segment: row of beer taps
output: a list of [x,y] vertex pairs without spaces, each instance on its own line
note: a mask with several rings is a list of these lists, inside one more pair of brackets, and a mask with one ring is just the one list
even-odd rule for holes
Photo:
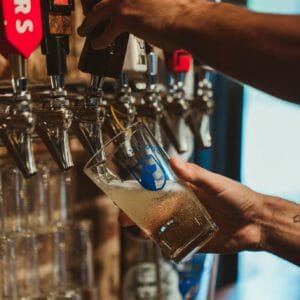
[[[91,156],[102,147],[106,137],[119,131],[139,119],[145,121],[159,142],[172,144],[179,154],[187,151],[188,145],[182,141],[183,128],[192,132],[197,147],[206,148],[211,146],[210,119],[214,104],[213,97],[213,88],[208,75],[212,70],[195,62],[190,54],[183,49],[159,55],[157,49],[131,34],[123,33],[107,49],[94,50],[91,45],[93,34],[87,38],[79,61],[79,70],[90,74],[90,83],[84,94],[70,93],[65,87],[64,79],[67,72],[67,56],[69,52],[69,37],[72,32],[71,14],[74,9],[73,0],[56,1],[41,1],[41,20],[43,35],[41,42],[41,49],[46,58],[46,66],[50,81],[50,89],[40,92],[28,87],[26,59],[20,50],[12,46],[8,52],[0,51],[10,60],[11,74],[11,91],[0,94],[0,133],[1,141],[13,158],[25,177],[30,177],[37,172],[34,155],[33,144],[37,141],[42,141],[59,167],[65,171],[73,166],[70,139],[76,137]],[[0,34],[7,35],[7,27],[0,26]],[[0,15],[0,22],[8,24],[7,19]],[[165,76],[158,69],[163,66],[165,70]],[[6,38],[5,43],[12,43]],[[4,10],[3,0],[0,3]]]

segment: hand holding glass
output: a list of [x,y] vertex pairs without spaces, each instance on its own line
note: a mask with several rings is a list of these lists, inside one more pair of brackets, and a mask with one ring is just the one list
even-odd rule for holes
[[85,166],[84,171],[93,182],[110,197],[112,201],[134,221],[162,250],[164,256],[178,263],[191,254],[197,251],[212,238],[217,230],[216,225],[198,199],[185,183],[177,178],[170,167],[168,157],[142,122],[138,122],[132,125],[112,138],[104,147],[93,156]]

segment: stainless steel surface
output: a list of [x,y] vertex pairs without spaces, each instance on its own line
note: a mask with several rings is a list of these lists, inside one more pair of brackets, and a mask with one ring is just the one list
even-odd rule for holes
[[27,111],[16,115],[9,114],[0,116],[0,135],[3,143],[7,149],[14,159],[19,168],[22,172],[25,177],[29,177],[36,174],[36,166],[33,152],[32,137],[35,125],[35,116],[31,112]]
[[135,104],[136,100],[132,93],[132,90],[129,84],[129,79],[127,74],[126,73],[122,73],[120,80],[120,84],[121,86],[119,92],[117,96],[116,103],[115,103],[118,109],[119,108],[124,111],[126,115],[125,120],[126,123],[129,124],[133,122],[136,116],[136,109]]
[[98,91],[101,93],[102,93],[102,87],[104,79],[102,76],[95,75],[91,75],[90,87],[91,91],[92,94]]
[[51,86],[52,90],[52,94],[56,96],[59,95],[66,95],[66,92],[64,88],[64,75],[51,75],[50,78]]
[[[144,102],[144,107],[142,113],[153,121],[148,122],[148,126],[161,146],[163,144],[161,132],[161,119],[163,118],[164,108],[162,101],[161,93],[157,85],[158,60],[156,53],[152,51],[148,54],[148,79],[147,88],[145,94],[143,98]],[[147,114],[144,113],[147,111]]]
[[57,98],[51,98],[45,99],[44,104],[42,109],[37,109],[34,111],[37,117],[36,131],[43,142],[46,146],[55,161],[61,170],[66,170],[73,167],[73,162],[69,142],[69,136],[68,131],[72,123],[72,119],[73,115],[71,111],[65,107],[65,97]]
[[37,118],[36,127],[36,132],[46,147],[61,170],[65,171],[73,167],[73,162],[69,142],[69,130],[72,123],[73,113],[68,108],[69,101],[67,92],[64,86],[64,75],[50,75],[51,89],[48,93],[47,91],[37,97],[38,96],[33,96],[33,110]]
[[29,92],[27,91],[26,64],[24,57],[14,53],[10,58],[11,62],[11,67],[13,94],[0,96],[0,106],[2,107],[2,111],[0,115],[0,135],[3,143],[26,178],[36,174],[37,171],[33,152],[32,141],[32,136],[35,128],[36,120],[35,116],[32,114],[31,105],[31,100]]
[[[210,126],[211,122],[211,117],[214,108],[213,91],[212,83],[208,79],[204,78],[203,80],[199,81],[196,96],[194,108],[201,114],[200,118],[200,127],[198,123],[195,128],[200,136],[198,137],[196,133],[195,139],[199,138],[200,140],[199,146],[201,145],[202,148],[208,148],[212,146],[212,139]],[[197,129],[198,126],[198,131]]]
[[9,58],[11,67],[11,78],[13,90],[14,93],[19,95],[23,95],[27,93],[27,66],[24,57],[16,53],[12,53]]
[[88,153],[92,155],[98,151],[103,146],[102,133],[102,127],[105,120],[106,109],[103,104],[103,94],[102,89],[103,79],[101,76],[91,75],[91,80],[89,89],[86,96],[78,105],[71,108],[74,114],[73,126],[72,128],[75,134],[81,143]]

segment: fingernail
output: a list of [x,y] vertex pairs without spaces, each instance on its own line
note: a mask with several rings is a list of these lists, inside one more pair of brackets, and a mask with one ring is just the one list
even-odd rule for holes
[[185,162],[180,158],[176,157],[172,157],[172,159],[175,163],[177,166],[177,167],[184,168],[185,164]]

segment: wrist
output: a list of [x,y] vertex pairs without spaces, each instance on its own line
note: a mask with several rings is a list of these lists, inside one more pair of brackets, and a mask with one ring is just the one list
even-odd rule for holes
[[260,202],[261,204],[256,216],[255,222],[257,225],[259,229],[259,239],[254,250],[259,251],[268,251],[268,240],[267,236],[268,236],[269,229],[267,225],[269,217],[270,212],[269,207],[270,201],[269,196],[262,194],[257,193],[260,195]]
[[[259,220],[261,229],[261,240],[259,246],[260,250],[276,253],[278,248],[280,244],[287,242],[294,234],[297,229],[293,223],[293,215],[299,210],[299,206],[292,202],[282,199],[278,197],[263,195],[263,208],[261,212]],[[284,245],[287,247],[288,244]]]
[[264,240],[265,240],[263,224],[264,224],[263,220],[265,215],[264,210],[265,210],[264,205],[266,200],[266,196],[260,193],[250,190],[253,192],[251,202],[253,203],[252,207],[246,217],[250,221],[248,226],[245,227],[248,229],[245,233],[246,238],[246,242],[247,240],[244,250],[255,251],[261,251],[265,250],[264,247],[265,243]]

